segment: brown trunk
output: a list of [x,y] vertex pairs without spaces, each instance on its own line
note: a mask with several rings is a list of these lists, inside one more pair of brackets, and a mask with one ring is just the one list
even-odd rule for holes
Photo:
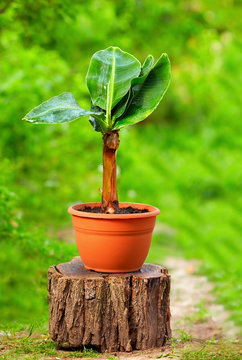
[[94,272],[86,269],[78,256],[70,262],[57,265],[49,268],[49,331],[52,339],[67,347],[76,347],[91,346],[102,352],[109,351],[122,351],[143,350],[163,346],[171,336],[169,299],[170,289],[170,277],[165,267],[145,263],[140,271],[124,274],[110,274]]
[[116,151],[119,145],[119,136],[118,131],[111,131],[103,135],[103,179],[102,202],[102,209],[103,213],[113,213],[119,209],[117,189],[116,168]]

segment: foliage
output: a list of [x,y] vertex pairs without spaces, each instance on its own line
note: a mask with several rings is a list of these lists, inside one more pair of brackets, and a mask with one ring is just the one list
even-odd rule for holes
[[31,110],[23,119],[32,123],[41,124],[56,124],[73,121],[83,116],[90,115],[90,121],[96,131],[106,132],[119,129],[127,125],[131,125],[143,120],[152,113],[157,106],[167,90],[170,80],[170,65],[169,60],[166,54],[162,54],[158,61],[154,65],[154,60],[151,55],[147,57],[142,67],[138,60],[133,56],[116,47],[110,47],[106,49],[96,52],[93,56],[90,63],[86,79],[91,98],[91,106],[90,111],[82,109],[78,104],[71,93],[65,93],[54,97]]
[[6,237],[13,237],[16,231],[15,229],[18,225],[17,218],[13,211],[15,205],[16,195],[7,187],[7,183],[6,178],[10,178],[11,164],[5,159],[2,163],[2,170],[0,174],[0,239]]
[[84,77],[88,70],[88,60],[94,52],[114,44],[136,55],[143,63],[150,52],[157,58],[162,50],[168,53],[172,63],[173,77],[169,90],[163,101],[147,122],[123,130],[118,155],[119,173],[119,200],[149,203],[162,208],[158,221],[162,229],[153,239],[149,261],[158,262],[166,255],[180,255],[203,260],[202,271],[215,283],[218,300],[224,303],[238,324],[241,320],[241,241],[241,176],[240,96],[241,42],[239,38],[241,11],[237,2],[198,0],[192,2],[167,0],[161,2],[128,0],[111,2],[106,0],[82,2],[78,1],[15,0],[1,2],[0,9],[6,8],[0,15],[1,42],[0,123],[1,128],[0,145],[0,207],[1,223],[0,227],[1,321],[11,327],[16,320],[25,326],[34,320],[47,319],[46,272],[49,265],[69,259],[77,254],[75,246],[59,242],[48,235],[50,231],[57,235],[62,228],[71,227],[71,220],[66,210],[73,202],[99,201],[98,189],[101,183],[101,140],[85,120],[48,127],[42,126],[35,127],[18,120],[37,104],[64,91],[72,92],[79,103],[88,110],[90,103]]
[[[0,257],[1,271],[0,294],[0,305],[2,312],[0,323],[1,327],[6,328],[9,321],[12,329],[17,319],[16,330],[23,330],[30,321],[35,327],[38,322],[47,322],[48,315],[46,311],[47,307],[47,295],[46,276],[48,268],[53,262],[58,263],[64,259],[68,260],[77,253],[75,247],[47,237],[40,228],[36,231],[28,232],[16,210],[16,206],[18,202],[17,197],[9,189],[10,183],[9,181],[7,190],[7,182],[0,182],[1,195],[0,200],[0,207],[2,215],[0,225]],[[3,168],[3,171],[7,177],[8,170]],[[4,166],[9,166],[8,161]],[[34,317],[31,316],[35,313]]]
[[103,114],[99,111],[87,111],[83,109],[79,106],[71,93],[66,92],[54,97],[38,106],[25,115],[24,120],[34,123],[41,124],[57,124],[65,122],[70,122],[77,119],[82,116],[93,115],[93,116],[98,115],[96,116]]

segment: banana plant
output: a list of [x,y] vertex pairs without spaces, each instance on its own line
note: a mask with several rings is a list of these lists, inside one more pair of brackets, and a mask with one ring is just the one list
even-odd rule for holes
[[92,56],[86,78],[86,82],[90,95],[90,110],[85,110],[79,106],[72,94],[68,92],[63,93],[48,100],[27,113],[23,119],[34,124],[58,124],[66,122],[70,122],[84,116],[89,116],[89,120],[95,131],[100,132],[103,136],[103,175],[102,208],[102,213],[113,213],[117,212],[119,208],[116,177],[116,154],[119,144],[119,130],[124,127],[140,122],[149,116],[156,108],[165,94],[170,82],[170,63],[167,54],[163,53],[155,63],[153,55],[149,55],[142,65],[134,56],[121,50],[120,48],[111,46],[104,50],[98,51]]

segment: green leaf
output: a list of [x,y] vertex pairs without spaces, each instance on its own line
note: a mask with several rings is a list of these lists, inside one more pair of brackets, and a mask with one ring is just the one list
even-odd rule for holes
[[133,79],[131,83],[131,85],[133,85],[143,83],[146,78],[153,67],[154,65],[154,57],[152,55],[148,55],[148,56],[144,62],[144,64],[142,66],[141,71],[139,77]]
[[131,82],[131,88],[129,91],[120,101],[114,108],[112,112],[112,120],[113,122],[117,119],[122,116],[125,111],[128,107],[132,99],[135,95],[135,93],[139,90],[141,85],[145,80],[148,75],[148,74],[154,63],[154,58],[151,54],[146,59],[141,69],[141,70],[140,74],[138,78],[134,78]]
[[107,126],[105,120],[105,111],[97,106],[94,106],[91,102],[91,106],[90,111],[92,111],[96,112],[96,114],[89,117],[89,121],[93,127],[95,131],[100,132],[104,132],[108,131]]
[[154,63],[154,57],[151,55],[149,55],[146,59],[142,67],[140,75],[138,78],[134,78],[131,83],[131,87],[132,97],[130,100],[135,96],[140,89],[142,85],[146,79],[153,67]]
[[[125,108],[122,114],[118,115],[120,116],[127,110],[132,101],[134,97],[140,89],[141,87],[148,75],[153,66],[154,62],[154,57],[151,55],[149,55],[146,59],[141,69],[141,71],[139,77],[135,78],[131,81],[131,89],[130,87],[128,102],[126,102],[125,107]],[[115,119],[119,118],[118,117],[117,115]],[[122,100],[119,102],[122,102],[123,98]]]
[[151,70],[145,75],[145,79],[137,91],[135,89],[135,94],[130,103],[126,111],[116,122],[113,129],[119,129],[125,126],[134,124],[143,120],[153,112],[156,108],[163,97],[169,85],[170,81],[170,62],[167,54],[162,54],[161,56]]
[[93,56],[91,60],[86,79],[87,85],[91,96],[92,102],[94,105],[106,110],[106,121],[110,126],[111,111],[127,93],[131,85],[131,81],[139,75],[141,68],[140,62],[133,56],[116,47],[110,47],[106,49],[96,52]]
[[97,119],[92,116],[90,116],[89,119],[90,124],[92,125],[94,130],[98,132],[103,132],[103,131],[97,120]]
[[36,107],[27,114],[25,116],[23,119],[29,122],[39,124],[57,124],[61,123],[68,122],[75,120],[82,116],[91,115],[98,115],[102,113],[95,110],[89,111],[85,110],[80,107],[71,93],[65,92],[58,96],[56,96],[44,102],[40,105]]
[[152,55],[148,55],[144,62],[144,64],[142,66],[140,77],[142,77],[149,73],[149,72],[152,68],[154,64],[154,57]]
[[113,122],[123,114],[126,109],[128,103],[131,95],[131,91],[128,91],[128,92],[120,101],[114,108],[112,111],[112,120]]

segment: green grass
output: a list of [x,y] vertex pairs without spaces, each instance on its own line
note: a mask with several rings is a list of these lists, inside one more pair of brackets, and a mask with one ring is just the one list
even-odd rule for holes
[[[30,331],[23,333],[13,333],[10,335],[0,337],[0,359],[5,360],[28,359],[36,360],[46,358],[56,358],[60,359],[73,358],[95,358],[104,357],[109,360],[118,360],[118,355],[100,354],[94,350],[84,348],[82,351],[73,349],[67,350],[60,349],[57,344],[50,340],[48,335],[38,335],[38,332],[34,333]],[[212,359],[229,360],[236,360],[241,358],[241,343],[233,343],[229,341],[219,340],[219,341],[212,339],[206,342],[195,340],[193,340],[191,336],[182,330],[178,330],[177,337],[173,337],[170,341],[164,352],[160,354],[157,358],[169,358],[167,359],[177,358],[183,360],[208,360]]]
[[71,351],[64,350],[58,349],[58,345],[49,339],[48,336],[43,336],[31,337],[27,336],[23,337],[15,335],[10,337],[0,338],[0,359],[4,360],[29,359],[40,359],[48,357],[59,358],[97,358],[101,355],[92,349],[85,349],[82,351],[76,351],[72,349]]
[[170,339],[170,349],[166,349],[165,352],[158,356],[158,358],[165,358],[172,359],[172,358],[184,360],[210,360],[214,359],[225,360],[236,360],[241,358],[241,342],[234,343],[230,341],[226,340],[216,340],[212,339],[207,341],[203,341],[198,339],[193,339],[191,335],[187,334],[185,331],[178,329],[176,332],[177,336]]
[[186,349],[181,352],[180,360],[212,360],[216,359],[223,360],[240,360],[241,358],[241,352],[239,348],[239,347],[228,346],[228,344],[224,344],[226,345],[218,346],[218,345],[213,347],[209,346],[210,347],[206,346],[201,347],[198,349]]

